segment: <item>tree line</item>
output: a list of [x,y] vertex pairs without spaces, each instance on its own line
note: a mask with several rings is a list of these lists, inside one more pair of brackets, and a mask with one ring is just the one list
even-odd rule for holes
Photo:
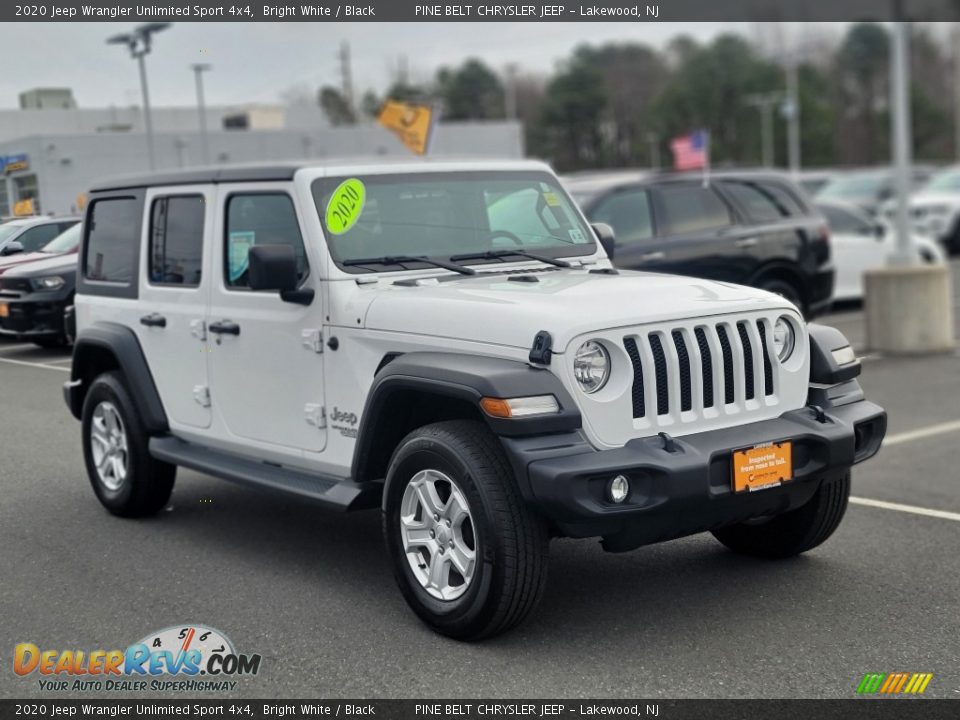
[[[766,44],[735,34],[723,34],[703,44],[687,36],[677,37],[661,50],[639,42],[578,46],[549,77],[519,72],[513,66],[500,74],[478,59],[469,59],[456,67],[441,67],[430,82],[415,83],[402,76],[381,97],[368,91],[354,107],[337,87],[323,87],[317,98],[332,125],[350,124],[373,118],[384,98],[430,103],[438,107],[443,120],[496,120],[514,116],[523,123],[527,154],[546,159],[563,172],[584,169],[670,165],[669,141],[700,127],[710,131],[712,162],[716,165],[758,165],[762,162],[761,113],[749,99],[761,95],[774,98],[785,89],[785,59],[776,39]],[[807,34],[797,57],[802,162],[805,167],[870,165],[889,163],[891,37],[886,27],[876,23],[852,24],[840,39]],[[918,161],[947,162],[956,155],[954,124],[956,85],[954,50],[928,26],[914,23],[911,30],[911,66],[914,155]],[[774,163],[786,165],[786,108],[777,104],[774,125]]]

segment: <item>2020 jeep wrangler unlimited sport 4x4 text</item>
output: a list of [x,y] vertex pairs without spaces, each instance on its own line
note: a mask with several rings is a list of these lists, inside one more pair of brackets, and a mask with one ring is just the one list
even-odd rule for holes
[[66,402],[81,423],[85,464],[96,496],[111,513],[129,518],[156,513],[170,500],[177,465],[257,486],[281,490],[342,510],[382,507],[384,538],[402,594],[419,617],[441,633],[466,640],[504,632],[529,614],[544,589],[550,537],[602,538],[604,548],[616,552],[708,530],[735,552],[780,559],[815,548],[836,530],[848,502],[851,466],[875,454],[885,433],[886,413],[862,397],[854,352],[838,330],[804,324],[796,308],[775,294],[725,283],[612,269],[603,248],[612,238],[608,226],[589,226],[546,165],[533,162],[424,162],[393,164],[356,162],[202,169],[102,183],[92,190],[86,212],[76,295],[77,336]]

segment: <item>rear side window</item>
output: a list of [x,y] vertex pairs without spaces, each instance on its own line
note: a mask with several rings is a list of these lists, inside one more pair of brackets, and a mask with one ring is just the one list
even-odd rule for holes
[[36,252],[42,248],[58,235],[60,234],[59,226],[54,223],[50,223],[37,226],[26,230],[17,239],[23,247],[24,252]]
[[270,244],[287,244],[293,246],[298,262],[299,276],[301,281],[308,275],[308,266],[305,249],[297,220],[296,211],[291,199],[286,193],[235,194],[227,200],[227,233],[224,258],[225,280],[228,288],[239,289],[249,288],[248,268],[250,248],[255,245]]
[[801,216],[803,212],[797,201],[783,188],[773,183],[737,181],[725,181],[723,185],[746,214],[747,218],[751,221],[757,223],[777,222],[785,218]]
[[720,229],[731,225],[730,213],[725,203],[711,188],[705,188],[698,184],[663,185],[657,189],[661,213],[658,218],[662,217],[663,235],[683,235],[710,230]]
[[653,236],[652,214],[648,190],[638,188],[618,192],[603,199],[591,213],[591,221],[609,224],[614,229],[616,238],[618,244],[631,243],[649,239]]
[[134,266],[140,234],[139,219],[139,200],[132,197],[120,197],[95,201],[88,213],[88,229],[84,267],[84,276],[87,280],[130,284],[134,277]]
[[149,275],[151,283],[189,287],[198,287],[201,281],[204,225],[206,204],[203,195],[160,197],[154,200],[151,213],[150,238],[150,260]]

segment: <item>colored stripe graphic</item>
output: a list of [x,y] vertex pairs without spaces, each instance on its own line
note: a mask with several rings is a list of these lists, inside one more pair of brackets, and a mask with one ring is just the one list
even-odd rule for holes
[[933,677],[933,673],[907,673],[868,673],[864,675],[856,690],[857,694],[923,694]]

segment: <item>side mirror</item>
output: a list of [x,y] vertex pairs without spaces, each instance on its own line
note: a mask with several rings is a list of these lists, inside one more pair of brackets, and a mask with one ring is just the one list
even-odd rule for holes
[[282,300],[298,304],[308,305],[313,301],[314,293],[313,289],[297,289],[299,278],[296,254],[292,246],[284,244],[264,244],[251,247],[248,254],[249,262],[248,273],[250,289],[257,291],[279,291]]
[[0,256],[7,256],[24,252],[24,247],[18,240],[13,240],[5,245],[0,252]]
[[591,227],[609,259],[613,260],[615,247],[615,236],[613,228],[609,225],[605,223],[593,223]]

